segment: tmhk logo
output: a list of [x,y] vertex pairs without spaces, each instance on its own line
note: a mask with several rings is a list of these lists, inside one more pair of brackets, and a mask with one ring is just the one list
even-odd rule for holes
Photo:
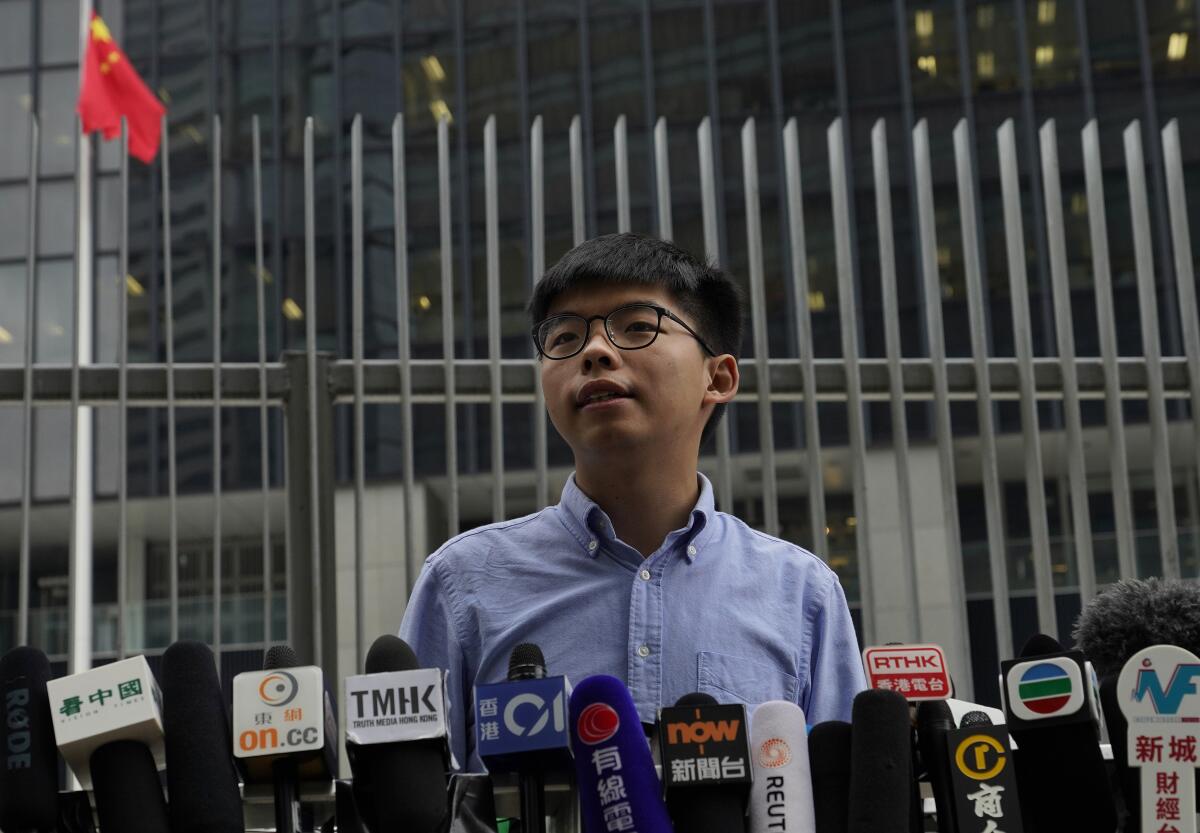
[[1138,669],[1133,697],[1136,702],[1143,702],[1148,694],[1157,715],[1174,715],[1178,713],[1186,696],[1192,694],[1200,694],[1196,681],[1200,676],[1200,664],[1190,663],[1179,663],[1175,665],[1165,690],[1150,658],[1142,660],[1143,667]]

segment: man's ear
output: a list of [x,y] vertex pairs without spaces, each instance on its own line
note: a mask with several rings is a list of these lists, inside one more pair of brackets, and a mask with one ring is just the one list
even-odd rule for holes
[[708,371],[709,375],[709,383],[705,393],[703,404],[724,404],[732,400],[738,391],[740,377],[737,359],[730,354],[724,354],[709,359]]

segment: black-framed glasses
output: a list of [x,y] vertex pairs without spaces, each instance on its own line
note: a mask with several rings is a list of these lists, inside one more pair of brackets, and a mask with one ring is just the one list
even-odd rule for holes
[[650,346],[659,335],[661,322],[664,317],[676,322],[695,338],[709,355],[717,355],[688,324],[664,307],[642,303],[621,306],[605,316],[596,315],[589,318],[575,314],[565,314],[549,317],[533,327],[532,334],[535,346],[541,356],[554,360],[567,359],[579,353],[590,338],[590,327],[593,320],[603,320],[605,335],[615,347],[625,350],[637,350]]

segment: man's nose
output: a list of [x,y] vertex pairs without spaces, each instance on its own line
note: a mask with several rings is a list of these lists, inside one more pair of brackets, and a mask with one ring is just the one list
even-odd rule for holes
[[596,321],[589,333],[588,339],[580,353],[585,369],[590,368],[593,363],[598,363],[604,366],[611,366],[620,362],[619,352],[608,337],[602,321]]

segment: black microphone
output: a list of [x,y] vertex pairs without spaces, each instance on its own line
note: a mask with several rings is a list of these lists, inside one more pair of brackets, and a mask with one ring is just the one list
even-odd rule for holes
[[158,770],[165,762],[160,689],[144,656],[140,655],[47,682],[58,749],[83,786],[92,789],[100,830],[122,833],[169,833],[168,811]]
[[1126,833],[1141,833],[1141,780],[1140,769],[1128,766],[1128,724],[1118,702],[1117,689],[1118,674],[1112,673],[1101,679],[1100,698],[1110,741],[1114,766],[1114,777],[1124,806],[1125,816],[1122,830]]
[[859,693],[853,700],[851,730],[851,758],[848,833],[909,833],[912,773],[911,768],[911,723],[908,704],[902,695],[889,690],[869,689]]
[[55,827],[58,819],[57,766],[58,757],[46,684],[51,678],[49,662],[43,651],[22,645],[9,651],[0,659],[0,702],[4,715],[0,721],[0,750],[5,758],[0,770],[0,828],[8,833],[27,831],[48,831]]
[[956,727],[949,706],[943,701],[924,701],[917,707],[917,734],[921,760],[930,783],[936,807],[937,828],[939,833],[957,833],[954,815],[950,762],[947,752],[946,734]]
[[299,781],[328,781],[336,772],[336,723],[329,693],[326,689],[322,670],[315,666],[302,666],[295,652],[287,645],[276,645],[264,652],[264,670],[239,673],[233,680],[233,734],[237,740],[233,750],[248,783],[271,783],[274,795],[275,820],[277,833],[293,833],[299,826]]
[[680,697],[675,706],[661,709],[659,719],[659,735],[666,805],[676,833],[738,833],[745,830],[747,805],[752,778],[744,705],[720,705],[711,695],[697,692]]
[[[532,833],[545,833],[545,821],[544,770],[534,762],[531,766],[522,766],[518,771],[522,827]],[[509,682],[546,678],[545,656],[540,647],[532,643],[521,643],[513,648],[510,657],[507,678]]]
[[237,772],[234,764],[230,726],[213,653],[206,644],[194,641],[180,641],[171,645],[163,654],[160,678],[163,695],[163,720],[167,766],[167,784],[172,833],[241,833],[245,829]]
[[[442,828],[447,815],[447,739],[444,731],[435,737],[412,737],[436,721],[422,722],[424,718],[440,717],[444,726],[445,710],[443,689],[429,680],[440,679],[441,671],[422,668],[410,645],[391,634],[378,637],[369,649],[365,662],[365,675],[346,680],[347,737],[346,748],[353,775],[353,792],[361,819],[371,833],[431,833]],[[365,730],[368,724],[388,725],[386,733],[367,736],[364,731],[359,743],[350,739],[360,720]]]
[[959,728],[968,728],[974,726],[989,726],[993,725],[993,720],[986,712],[975,710],[964,713],[959,723]]
[[[1116,829],[1117,817],[1099,745],[1098,704],[1093,684],[1091,668],[1080,651],[1063,651],[1054,639],[1040,634],[1030,638],[1022,650],[1022,658],[1001,663],[1003,678],[1002,690],[1009,734],[1017,741],[1013,755],[1024,826],[1027,833],[1048,833],[1071,829],[1104,831]],[[1063,795],[1089,796],[1087,802],[1063,802]]]
[[849,792],[851,772],[851,724],[843,721],[827,721],[814,725],[809,735],[808,743],[813,786],[814,813],[816,833],[846,833],[848,829],[849,807]]

